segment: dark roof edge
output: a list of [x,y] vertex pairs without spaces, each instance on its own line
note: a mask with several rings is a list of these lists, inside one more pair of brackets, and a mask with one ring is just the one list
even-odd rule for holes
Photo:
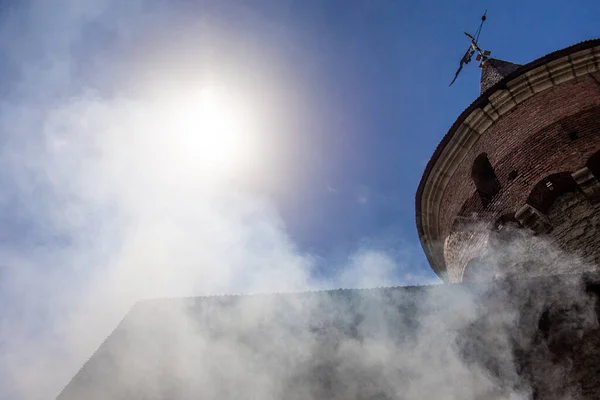
[[458,128],[471,113],[477,108],[485,106],[487,104],[489,96],[506,85],[506,83],[522,74],[569,54],[600,45],[600,38],[580,42],[574,45],[555,51],[533,61],[520,67],[495,84],[478,97],[473,103],[464,110],[453,124],[436,148],[426,167],[418,187],[415,200],[415,212],[418,235],[423,248],[430,265],[434,271],[440,278],[444,279],[445,270],[439,270],[434,264],[431,256],[424,246],[423,237],[423,229],[421,217],[421,199],[424,189],[432,170],[438,159]]
[[375,293],[384,290],[422,290],[440,286],[442,282],[438,283],[428,282],[428,283],[408,285],[377,286],[371,287],[343,288],[310,289],[299,291],[256,292],[242,293],[223,293],[177,296],[170,296],[151,298],[146,298],[138,301],[131,309],[157,302],[174,301],[182,301],[204,299],[222,299],[253,298],[276,297],[282,296],[286,297],[291,296],[306,296],[326,294],[333,294],[347,292]]

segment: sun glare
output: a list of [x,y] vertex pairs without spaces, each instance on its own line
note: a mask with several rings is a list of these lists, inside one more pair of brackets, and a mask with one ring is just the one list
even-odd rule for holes
[[255,155],[255,135],[248,111],[226,91],[211,87],[206,87],[187,95],[179,95],[172,103],[169,121],[172,131],[168,138],[173,146],[175,161],[185,168],[191,168],[195,171],[214,178],[226,178],[232,175],[240,173],[249,166],[249,162]]

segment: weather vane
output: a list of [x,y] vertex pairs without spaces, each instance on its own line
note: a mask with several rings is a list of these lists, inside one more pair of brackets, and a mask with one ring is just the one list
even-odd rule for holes
[[478,29],[474,35],[464,32],[471,42],[467,50],[461,59],[459,67],[455,74],[455,76],[449,86],[450,86],[454,83],[462,69],[464,64],[468,64],[471,60],[474,54],[477,53],[476,60],[481,62],[480,63],[479,67],[482,67],[487,59],[491,52],[488,50],[482,51],[478,44],[478,40],[484,23],[486,19],[487,9],[481,18],[481,22]]

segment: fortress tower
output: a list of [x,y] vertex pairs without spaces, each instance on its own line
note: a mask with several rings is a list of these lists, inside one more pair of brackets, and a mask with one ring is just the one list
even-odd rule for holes
[[[565,263],[548,273],[581,272],[581,268],[594,269],[600,260],[600,38],[580,43],[547,55],[523,66],[491,58],[482,65],[481,94],[457,119],[436,149],[425,170],[416,195],[416,219],[419,237],[432,268],[445,281],[455,282],[475,280],[501,274],[542,275],[545,270],[534,262],[518,263],[518,253],[526,251],[529,245],[510,247],[515,238],[531,238],[533,243],[543,243],[579,261],[575,264]],[[501,257],[503,249],[510,249],[511,256]]]

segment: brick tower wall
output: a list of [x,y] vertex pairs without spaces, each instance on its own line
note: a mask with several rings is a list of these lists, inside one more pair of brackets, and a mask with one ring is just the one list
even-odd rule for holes
[[[600,230],[597,222],[598,208],[594,202],[597,195],[594,177],[600,180],[600,174],[582,170],[592,155],[600,151],[600,72],[577,77],[536,94],[518,105],[498,119],[478,140],[464,158],[451,178],[443,194],[439,211],[440,237],[444,239],[444,257],[450,280],[462,280],[464,270],[470,261],[484,257],[489,247],[488,230],[496,228],[506,221],[515,220],[522,227],[531,228],[535,233],[545,235],[567,251],[580,252],[591,248],[600,250]],[[486,154],[497,180],[487,192],[487,204],[478,191],[472,173],[476,158]],[[592,259],[598,258],[598,254],[591,254]],[[587,239],[579,241],[579,235]],[[593,218],[584,216],[594,214]]]

